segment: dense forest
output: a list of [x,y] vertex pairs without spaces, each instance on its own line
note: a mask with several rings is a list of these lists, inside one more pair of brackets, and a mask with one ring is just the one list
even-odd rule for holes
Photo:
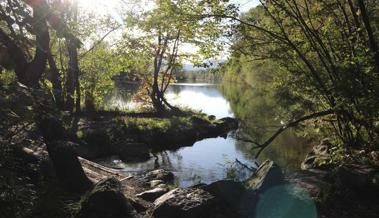
[[[107,0],[0,0],[0,217],[69,217],[88,218],[155,217],[159,218],[270,217],[377,217],[379,213],[378,203],[379,183],[379,0],[261,0],[257,1],[199,0]],[[177,169],[161,167],[160,161],[172,166],[170,155],[207,138],[221,138],[235,142],[234,146],[252,162],[246,163],[237,158],[227,163],[226,175],[207,184],[194,175],[193,183],[184,187]],[[181,91],[174,83],[201,86],[209,82],[208,99],[221,92],[231,117],[222,118],[185,105],[176,104],[172,95]],[[128,109],[110,107],[109,99],[120,89],[134,91],[128,94]],[[302,137],[301,145],[291,137],[291,149],[277,146],[288,141],[289,130]],[[281,168],[287,157],[291,160],[291,173]],[[217,109],[217,103],[204,100],[201,105]],[[191,71],[184,70],[187,63],[202,69]],[[112,161],[112,165],[103,165],[104,161],[116,156],[118,161]],[[254,7],[241,11],[242,6],[254,1]],[[183,97],[186,102],[197,102],[194,96]],[[214,59],[226,60],[216,66],[211,66]],[[138,170],[145,163],[149,163],[150,169]],[[120,162],[129,168],[111,167]],[[194,156],[201,156],[210,151],[201,151]]]

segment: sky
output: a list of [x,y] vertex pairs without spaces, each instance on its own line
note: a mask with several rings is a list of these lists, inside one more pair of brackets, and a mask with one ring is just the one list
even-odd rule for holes
[[[135,6],[135,1],[125,0],[78,0],[81,7],[96,11],[101,14],[104,13],[109,13],[114,14],[117,9],[119,6],[120,2],[122,2],[128,4],[130,4],[132,8],[134,4]],[[240,5],[240,12],[245,12],[249,10],[249,9],[258,5],[259,5],[259,0],[232,0],[229,2]],[[145,9],[151,7],[152,7],[151,1],[147,0],[140,0],[142,1],[137,1],[141,6],[141,2]]]
[[249,10],[250,8],[255,7],[260,4],[259,1],[260,0],[231,0],[231,3],[234,3],[239,5],[240,6],[239,9],[240,7],[240,12],[245,12]]
[[[130,10],[147,10],[154,7],[153,1],[149,0],[90,0],[79,0],[79,6],[83,9],[91,10],[99,14],[99,15],[103,15],[110,14],[113,18],[116,21],[120,24],[123,24],[123,20],[118,12],[120,9],[120,3],[125,5],[126,4],[130,4]],[[245,12],[254,7],[260,4],[259,0],[230,0],[230,3],[237,4],[239,7],[241,13]],[[192,45],[187,45],[183,44],[180,49],[185,52],[192,51],[198,50]],[[115,31],[110,35],[106,38],[117,38],[122,33],[119,31]],[[221,55],[221,59],[225,59],[224,58],[229,55],[225,54]],[[91,47],[90,43],[87,47]]]

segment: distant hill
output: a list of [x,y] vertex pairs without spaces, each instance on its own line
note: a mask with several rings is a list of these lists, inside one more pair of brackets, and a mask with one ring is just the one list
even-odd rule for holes
[[[183,64],[183,69],[185,72],[192,71],[199,71],[207,69],[206,67],[197,67],[190,63],[185,63],[187,64]],[[207,68],[215,68],[220,64],[225,62],[225,60],[212,60],[205,63],[209,64],[211,65]]]

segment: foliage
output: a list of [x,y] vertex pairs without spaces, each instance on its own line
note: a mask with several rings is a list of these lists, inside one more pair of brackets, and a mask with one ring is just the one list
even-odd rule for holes
[[[180,68],[182,59],[192,60],[194,62],[212,57],[220,46],[217,39],[222,33],[222,26],[221,19],[210,17],[203,17],[203,13],[210,13],[221,10],[225,8],[226,3],[222,2],[216,5],[213,1],[208,2],[202,1],[197,2],[191,1],[173,1],[166,0],[162,1],[154,1],[155,5],[154,9],[137,14],[131,14],[128,19],[129,29],[126,38],[131,38],[136,41],[145,57],[146,53],[149,63],[147,70],[151,72],[144,80],[143,90],[150,98],[151,102],[156,110],[162,111],[167,107],[174,109],[165,99],[164,94],[169,84],[175,80],[174,75]],[[184,52],[179,48],[185,45],[199,48],[199,52]]]
[[286,116],[290,121],[292,117],[298,117],[304,114],[331,108],[335,110],[335,114],[324,119],[320,119],[317,124],[322,127],[322,132],[333,137],[338,142],[349,148],[356,147],[367,149],[375,149],[374,145],[378,143],[378,128],[375,124],[379,116],[378,105],[379,78],[378,73],[378,31],[375,19],[378,15],[377,5],[374,0],[366,1],[321,1],[275,0],[273,1],[262,1],[262,5],[255,8],[237,19],[241,24],[235,29],[239,32],[234,36],[233,54],[226,66],[225,71],[226,79],[240,76],[255,87],[269,87],[277,98],[286,107],[295,112]]

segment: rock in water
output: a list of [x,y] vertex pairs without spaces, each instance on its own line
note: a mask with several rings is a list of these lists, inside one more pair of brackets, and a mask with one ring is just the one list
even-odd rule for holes
[[204,186],[200,188],[210,193],[219,199],[223,202],[224,202],[229,206],[238,211],[240,206],[241,201],[246,191],[245,187],[243,186],[241,182],[237,182],[232,180],[221,180]]
[[154,218],[189,218],[212,217],[208,214],[212,213],[212,209],[216,206],[216,200],[214,196],[207,192],[203,190],[199,189],[187,189],[177,188],[165,194],[159,198],[154,201],[155,207],[153,214]]
[[121,184],[117,179],[113,178],[109,178],[99,182],[95,186],[82,202],[81,207],[78,218],[132,218],[136,217],[136,213],[134,209],[126,198],[123,194],[121,190]]
[[215,182],[208,185],[203,186],[200,188],[209,192],[219,200],[222,205],[223,209],[227,212],[231,212],[235,214],[239,214],[239,217],[248,217],[254,209],[257,201],[257,197],[255,192],[250,190],[246,190],[244,186],[241,182],[230,180],[221,180]]
[[153,201],[164,194],[168,192],[168,189],[166,188],[153,188],[155,189],[148,190],[138,194],[136,196],[141,198],[147,201]]
[[256,190],[258,192],[262,192],[272,187],[273,186],[280,184],[283,180],[283,176],[281,170],[274,162],[270,160],[267,160],[261,164],[257,170],[250,178],[246,180],[246,184],[248,188]]

